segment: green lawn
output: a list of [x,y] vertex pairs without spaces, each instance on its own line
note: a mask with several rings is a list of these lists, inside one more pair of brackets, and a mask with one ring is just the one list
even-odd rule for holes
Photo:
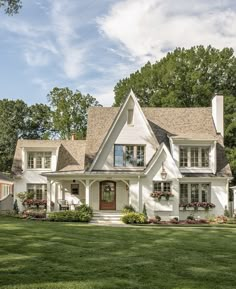
[[200,289],[204,288],[223,289],[236,288],[236,227],[214,228],[202,228],[132,227],[106,227],[86,225],[82,225],[75,223],[54,223],[35,221],[27,221],[6,217],[0,217],[0,288],[8,289],[55,288],[83,288],[100,289],[123,288]]

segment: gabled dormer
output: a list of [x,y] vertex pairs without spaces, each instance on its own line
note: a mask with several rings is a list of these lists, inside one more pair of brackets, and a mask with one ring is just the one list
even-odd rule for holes
[[131,91],[123,104],[105,137],[94,161],[89,170],[143,170],[150,161],[157,149],[158,145],[156,138],[132,90]]

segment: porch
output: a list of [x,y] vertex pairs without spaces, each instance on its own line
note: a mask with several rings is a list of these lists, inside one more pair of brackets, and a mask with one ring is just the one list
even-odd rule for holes
[[130,181],[125,179],[119,179],[115,178],[107,179],[86,179],[72,178],[70,179],[52,180],[48,180],[47,185],[47,211],[49,212],[53,211],[68,210],[75,210],[77,206],[82,204],[86,204],[92,207],[94,211],[107,211],[120,212],[124,206],[131,203],[130,186]]

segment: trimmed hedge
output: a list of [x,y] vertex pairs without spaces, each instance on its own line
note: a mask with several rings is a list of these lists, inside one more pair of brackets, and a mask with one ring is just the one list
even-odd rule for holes
[[129,213],[124,214],[121,219],[124,223],[129,224],[143,224],[147,222],[146,217],[143,215],[145,214],[133,212],[129,212]]
[[51,221],[71,222],[88,222],[92,219],[93,213],[92,209],[88,206],[84,205],[80,205],[82,206],[77,207],[75,211],[67,211],[53,212],[48,214],[48,220]]

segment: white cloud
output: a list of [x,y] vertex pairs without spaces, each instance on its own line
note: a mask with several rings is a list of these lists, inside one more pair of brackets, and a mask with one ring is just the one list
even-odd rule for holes
[[127,0],[116,3],[111,9],[108,14],[98,19],[99,28],[103,34],[111,40],[119,44],[118,50],[126,50],[128,58],[133,57],[138,64],[143,64],[149,60],[154,61],[164,56],[166,52],[172,50],[176,47],[190,47],[196,45],[211,45],[218,48],[222,48],[226,46],[233,47],[236,51],[236,11],[232,9],[233,5],[234,1],[226,1],[180,0],[176,1],[168,0]]

